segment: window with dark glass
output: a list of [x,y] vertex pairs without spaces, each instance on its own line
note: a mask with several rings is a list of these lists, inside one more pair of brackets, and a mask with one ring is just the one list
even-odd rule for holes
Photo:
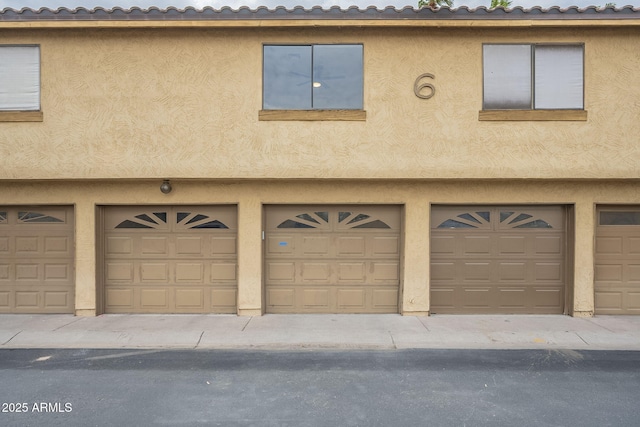
[[561,109],[584,110],[584,45],[492,44],[485,44],[483,48],[483,110],[548,110]]
[[363,110],[363,45],[265,45],[263,49],[263,110]]

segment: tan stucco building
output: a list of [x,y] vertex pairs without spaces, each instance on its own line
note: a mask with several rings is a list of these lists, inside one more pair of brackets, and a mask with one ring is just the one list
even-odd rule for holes
[[89,316],[104,313],[396,313],[413,316],[434,313],[564,313],[575,316],[640,313],[640,86],[635,75],[640,66],[640,13],[633,8],[497,10],[332,9],[222,10],[44,10],[0,11],[0,221],[0,313],[72,313]]

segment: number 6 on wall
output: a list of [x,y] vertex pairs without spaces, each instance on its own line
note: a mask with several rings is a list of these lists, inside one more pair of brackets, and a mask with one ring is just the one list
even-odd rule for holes
[[[424,73],[417,77],[414,84],[414,92],[417,97],[423,99],[428,99],[432,98],[435,94],[436,90],[434,85],[430,83],[424,83],[420,84],[420,80],[427,78],[435,79],[435,75],[428,73]],[[421,92],[426,88],[430,89],[430,93],[424,94]]]

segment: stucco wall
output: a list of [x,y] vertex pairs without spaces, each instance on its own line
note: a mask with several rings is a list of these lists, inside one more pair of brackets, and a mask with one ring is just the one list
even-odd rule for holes
[[[31,43],[41,44],[43,123],[0,123],[0,179],[206,178],[640,178],[640,123],[637,119],[640,96],[635,74],[640,67],[640,43],[635,29],[519,29],[340,28],[252,29],[190,29],[0,30],[0,44]],[[482,42],[585,42],[585,108],[588,112],[587,122],[478,122],[482,99]],[[262,43],[334,43],[364,43],[366,122],[260,122]],[[436,95],[427,101],[413,95],[415,77],[426,72],[435,74]]]

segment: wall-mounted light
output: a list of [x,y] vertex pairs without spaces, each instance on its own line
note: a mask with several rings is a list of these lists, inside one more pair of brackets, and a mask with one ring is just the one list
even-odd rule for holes
[[163,180],[162,184],[160,186],[160,190],[163,194],[167,194],[171,192],[172,191],[172,187],[170,181],[168,180]]

